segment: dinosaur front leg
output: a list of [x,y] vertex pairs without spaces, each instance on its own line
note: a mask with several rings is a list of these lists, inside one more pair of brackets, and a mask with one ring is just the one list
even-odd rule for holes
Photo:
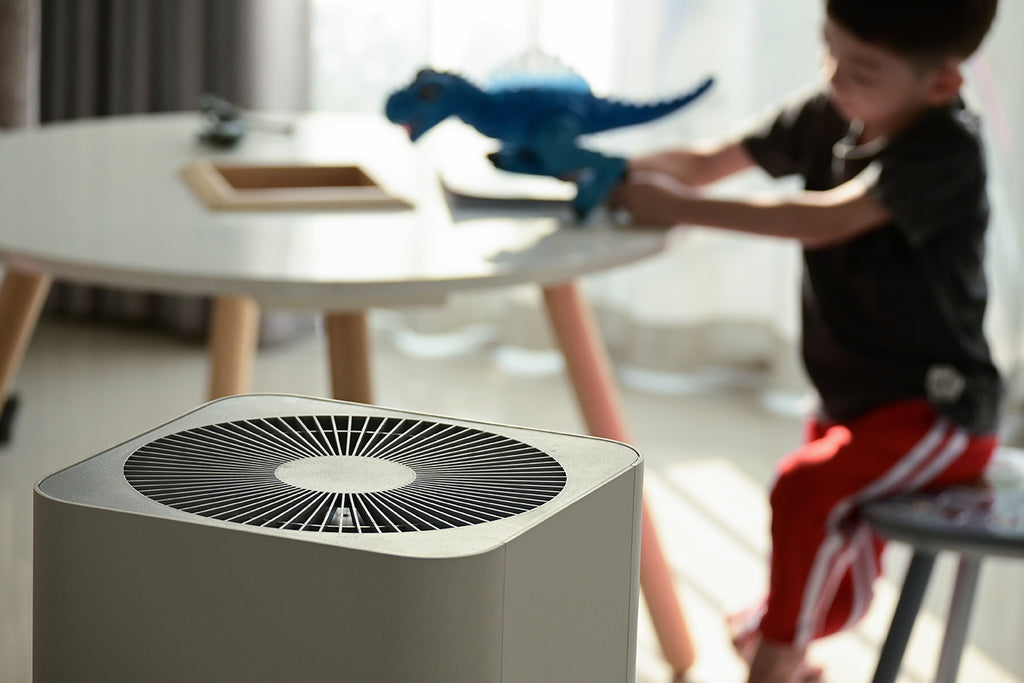
[[592,210],[604,202],[608,195],[625,174],[627,167],[626,160],[620,157],[613,157],[589,150],[573,146],[572,151],[563,155],[566,164],[552,174],[575,183],[577,187],[577,193],[572,203],[577,216],[582,220],[586,218]]
[[594,152],[596,156],[589,165],[580,170],[575,181],[577,185],[577,194],[573,201],[574,208],[580,219],[586,218],[592,210],[604,202],[612,190],[625,176],[627,169],[627,163],[625,159],[618,157],[609,157]]
[[612,157],[580,147],[575,143],[580,129],[574,117],[562,117],[539,128],[531,147],[540,161],[540,166],[546,174],[574,182],[577,186],[577,194],[573,201],[574,210],[580,219],[585,219],[595,207],[601,204],[626,172],[626,162],[624,158]]

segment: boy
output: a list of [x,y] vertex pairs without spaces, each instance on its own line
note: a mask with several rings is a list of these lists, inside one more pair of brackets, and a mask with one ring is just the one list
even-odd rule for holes
[[[824,38],[828,51],[829,87],[779,114],[769,125],[721,144],[670,151],[630,160],[628,177],[614,192],[611,203],[631,213],[634,224],[668,226],[685,223],[798,239],[803,245],[802,352],[806,370],[820,397],[820,412],[810,420],[806,443],[780,461],[770,495],[772,551],[768,594],[764,602],[731,624],[738,649],[749,657],[751,682],[792,683],[817,676],[803,659],[808,643],[852,624],[866,612],[883,545],[856,516],[856,506],[865,500],[976,477],[982,473],[995,447],[1002,384],[981,329],[988,294],[983,271],[984,235],[988,220],[984,164],[977,120],[960,99],[961,63],[979,47],[995,15],[996,0],[826,0]],[[696,197],[685,188],[704,185],[756,164],[774,176],[801,174],[806,189],[793,199],[732,201]]]

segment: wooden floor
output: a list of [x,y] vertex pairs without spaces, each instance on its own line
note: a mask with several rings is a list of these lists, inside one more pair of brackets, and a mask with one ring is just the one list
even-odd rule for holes
[[[729,649],[721,614],[744,607],[764,590],[767,516],[764,494],[774,460],[800,437],[799,418],[767,410],[764,394],[742,383],[725,381],[696,391],[662,395],[623,386],[623,398],[638,448],[646,458],[646,490],[698,647],[698,661],[687,680],[693,683],[741,683],[745,671]],[[0,451],[0,682],[30,681],[31,615],[31,489],[38,479],[179,415],[203,401],[207,385],[205,357],[202,347],[148,334],[44,320],[33,341],[16,384],[22,400],[13,442]],[[403,338],[376,324],[374,380],[380,405],[450,416],[574,432],[582,430],[566,381],[549,357],[511,372],[504,361],[521,357],[485,347],[452,356],[420,344],[420,358],[395,348]],[[967,651],[960,680],[972,683],[1024,682],[1024,563],[992,560],[984,567]],[[829,683],[867,682],[895,600],[895,589],[909,556],[905,549],[892,546],[874,607],[858,629],[818,644],[811,655],[825,666]],[[257,391],[326,395],[328,382],[323,338],[314,335],[260,351],[254,384]],[[902,683],[930,681],[941,630],[941,616],[951,583],[952,562],[941,559],[923,618],[913,637]],[[644,610],[639,625],[638,682],[668,683],[671,678]]]

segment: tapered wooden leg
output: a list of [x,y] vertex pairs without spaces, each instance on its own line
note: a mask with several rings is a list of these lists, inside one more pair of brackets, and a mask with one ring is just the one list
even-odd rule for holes
[[9,269],[5,274],[0,292],[0,406],[5,401],[34,330],[51,283],[50,275],[23,272]]
[[[592,435],[624,442],[630,441],[623,411],[619,403],[611,367],[595,322],[575,283],[571,282],[543,287],[544,299],[556,338],[565,357],[567,370],[587,427]],[[686,672],[694,662],[695,652],[668,564],[664,556],[653,521],[644,502],[643,506],[640,581],[642,591],[665,658],[678,675]]]
[[325,315],[325,325],[328,342],[328,350],[333,398],[367,404],[372,403],[372,384],[371,377],[370,344],[366,311],[354,312],[335,312]]
[[211,361],[209,395],[210,400],[232,395],[247,393],[251,388],[254,361],[257,349],[260,315],[259,305],[254,299],[244,296],[220,296],[214,300],[210,324],[209,345]]

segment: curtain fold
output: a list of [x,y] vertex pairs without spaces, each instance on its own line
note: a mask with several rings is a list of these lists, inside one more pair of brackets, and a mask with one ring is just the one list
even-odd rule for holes
[[38,23],[36,0],[0,0],[0,129],[21,127],[33,124],[37,118],[37,100],[34,85],[36,76],[37,62]]
[[248,67],[256,47],[252,42],[255,3],[250,0],[220,0],[210,3],[197,0],[42,0],[41,11],[40,97],[42,122],[83,117],[194,109],[199,93],[213,91],[244,106],[252,106],[253,83],[257,76]]
[[[86,117],[195,109],[199,94],[213,92],[246,108],[264,107],[268,101],[282,110],[300,110],[308,107],[308,93],[293,86],[307,81],[304,73],[281,74],[288,96],[274,101],[275,88],[254,65],[263,46],[260,39],[270,0],[42,0],[40,7],[39,107],[41,123]],[[149,326],[189,337],[205,335],[210,304],[206,298],[178,296],[55,282],[45,309],[49,314]],[[270,312],[262,321],[261,342],[277,341],[314,329],[315,317],[306,313]],[[295,54],[282,57],[304,70],[308,38],[307,3],[298,1],[288,4],[288,12],[298,17],[294,39],[281,44]]]

